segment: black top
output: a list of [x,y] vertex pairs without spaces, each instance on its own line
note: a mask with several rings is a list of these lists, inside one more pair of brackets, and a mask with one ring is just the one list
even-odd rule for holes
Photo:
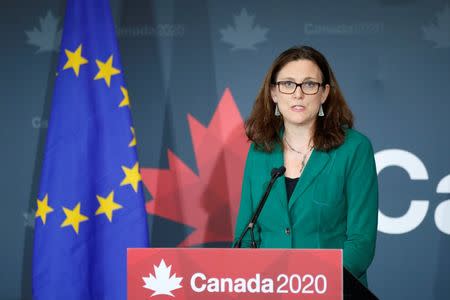
[[300,178],[293,178],[285,177],[286,190],[287,198],[288,203],[289,201],[291,196],[299,179]]

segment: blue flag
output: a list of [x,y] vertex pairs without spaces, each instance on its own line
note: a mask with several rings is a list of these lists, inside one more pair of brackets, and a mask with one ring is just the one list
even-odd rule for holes
[[54,92],[36,212],[33,263],[33,299],[126,299],[126,259],[127,247],[148,247],[148,235],[142,183],[137,159],[135,134],[131,119],[128,94],[123,77],[111,13],[108,0],[68,0],[66,10],[61,47]]

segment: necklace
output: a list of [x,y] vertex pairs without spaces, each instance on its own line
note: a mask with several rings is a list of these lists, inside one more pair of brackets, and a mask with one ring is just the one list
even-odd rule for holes
[[289,149],[294,152],[298,154],[303,155],[300,168],[300,172],[298,173],[302,174],[302,172],[305,166],[306,158],[311,151],[312,151],[313,147],[309,147],[308,151],[304,154],[302,152],[295,149],[288,143],[286,136],[284,136],[284,140]]

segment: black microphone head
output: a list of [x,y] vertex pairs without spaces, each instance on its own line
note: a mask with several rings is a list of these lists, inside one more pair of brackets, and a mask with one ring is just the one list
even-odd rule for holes
[[273,168],[271,172],[271,176],[274,177],[278,177],[284,174],[286,170],[287,169],[283,166],[282,166],[278,168]]

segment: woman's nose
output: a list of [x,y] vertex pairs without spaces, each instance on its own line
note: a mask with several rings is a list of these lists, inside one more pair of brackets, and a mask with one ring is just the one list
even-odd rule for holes
[[300,86],[297,86],[295,92],[294,90],[293,96],[296,98],[302,98],[304,94],[303,93]]

